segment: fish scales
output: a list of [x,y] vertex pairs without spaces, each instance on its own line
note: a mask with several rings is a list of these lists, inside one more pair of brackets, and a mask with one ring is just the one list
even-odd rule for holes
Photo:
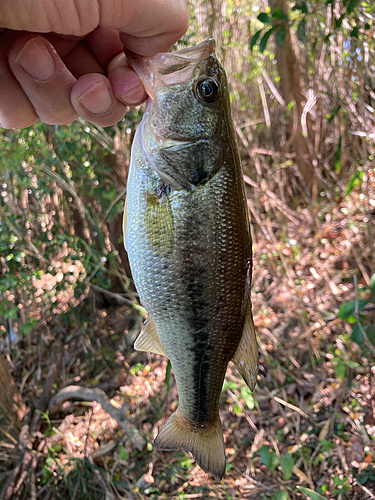
[[[221,479],[225,469],[225,456],[218,407],[223,382],[228,362],[237,355],[237,365],[243,375],[245,365],[254,380],[257,367],[257,349],[250,304],[251,244],[248,216],[241,169],[230,112],[228,88],[225,73],[213,53],[213,41],[209,40],[193,49],[187,49],[145,61],[130,55],[130,61],[146,86],[152,81],[154,85],[147,90],[153,97],[147,104],[145,114],[134,139],[127,190],[126,219],[126,243],[134,281],[142,303],[150,315],[145,328],[136,343],[136,348],[165,354],[171,361],[179,393],[179,408],[162,429],[154,443],[160,449],[184,449],[190,451],[204,470]],[[202,85],[202,79],[218,92],[215,101],[207,102],[197,95],[196,85]],[[168,70],[168,64],[177,67],[177,71]],[[182,57],[181,65],[175,63]],[[248,342],[253,343],[249,351]]]

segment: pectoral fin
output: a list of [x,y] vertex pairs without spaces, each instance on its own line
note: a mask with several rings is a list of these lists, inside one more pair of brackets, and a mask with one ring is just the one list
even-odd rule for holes
[[142,330],[140,334],[136,340],[134,345],[134,349],[140,351],[150,352],[167,356],[162,346],[157,332],[156,325],[152,317],[150,315],[146,321]]
[[126,195],[125,201],[123,219],[123,241],[125,249],[126,250],[127,250],[126,243],[126,237],[127,219],[127,204],[128,204],[127,200],[127,196]]
[[247,305],[245,323],[241,340],[239,345],[232,359],[241,375],[251,390],[255,387],[257,378],[258,366],[258,347],[255,329],[253,321],[251,301],[249,299]]
[[152,245],[155,251],[161,254],[166,253],[172,250],[174,245],[174,227],[173,216],[168,196],[164,194],[159,195],[148,193],[146,195],[146,208],[144,216],[144,221],[146,232],[147,241]]

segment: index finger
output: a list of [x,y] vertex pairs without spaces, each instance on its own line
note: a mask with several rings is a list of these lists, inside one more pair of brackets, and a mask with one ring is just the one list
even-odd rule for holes
[[13,30],[46,33],[53,32],[62,35],[71,35],[84,37],[100,26],[111,29],[116,29],[123,33],[123,41],[130,50],[144,56],[151,56],[161,51],[167,51],[188,28],[188,12],[184,0],[79,0],[43,0],[0,0],[0,29],[5,28]]
[[[189,21],[189,14],[184,0],[136,0],[117,1],[116,3],[121,7],[121,15],[110,9],[101,10],[101,26],[109,28],[114,28],[119,30],[121,39],[126,48],[142,56],[152,56],[160,52],[167,52],[172,46],[187,30]],[[102,2],[103,6],[106,2]]]

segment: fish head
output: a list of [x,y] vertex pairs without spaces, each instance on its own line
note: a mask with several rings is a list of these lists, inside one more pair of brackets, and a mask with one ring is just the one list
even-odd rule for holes
[[227,121],[229,106],[229,95],[226,73],[215,54],[215,41],[210,39],[194,47],[183,49],[175,52],[159,54],[152,58],[141,58],[132,54],[128,55],[129,62],[140,77],[150,97],[147,104],[144,117],[143,146],[153,167],[168,184],[177,189],[193,189],[199,184],[206,182],[217,170],[226,129],[222,124]]

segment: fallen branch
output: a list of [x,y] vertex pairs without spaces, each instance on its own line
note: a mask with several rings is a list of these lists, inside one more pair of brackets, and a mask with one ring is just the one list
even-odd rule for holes
[[119,424],[129,437],[132,443],[137,449],[141,451],[145,448],[146,442],[144,438],[140,435],[139,431],[132,426],[127,422],[125,416],[127,408],[124,402],[123,405],[120,409],[115,407],[111,402],[105,392],[98,388],[92,389],[86,388],[79,386],[69,386],[60,390],[57,394],[52,397],[48,407],[50,414],[57,412],[61,407],[63,403],[71,399],[87,401],[91,402],[95,401],[101,405],[104,411],[106,411]]
[[119,294],[111,292],[110,291],[96,285],[90,283],[90,285],[91,289],[100,293],[104,294],[113,299],[116,300],[118,305],[127,305],[134,306],[135,302],[129,299],[123,297]]

